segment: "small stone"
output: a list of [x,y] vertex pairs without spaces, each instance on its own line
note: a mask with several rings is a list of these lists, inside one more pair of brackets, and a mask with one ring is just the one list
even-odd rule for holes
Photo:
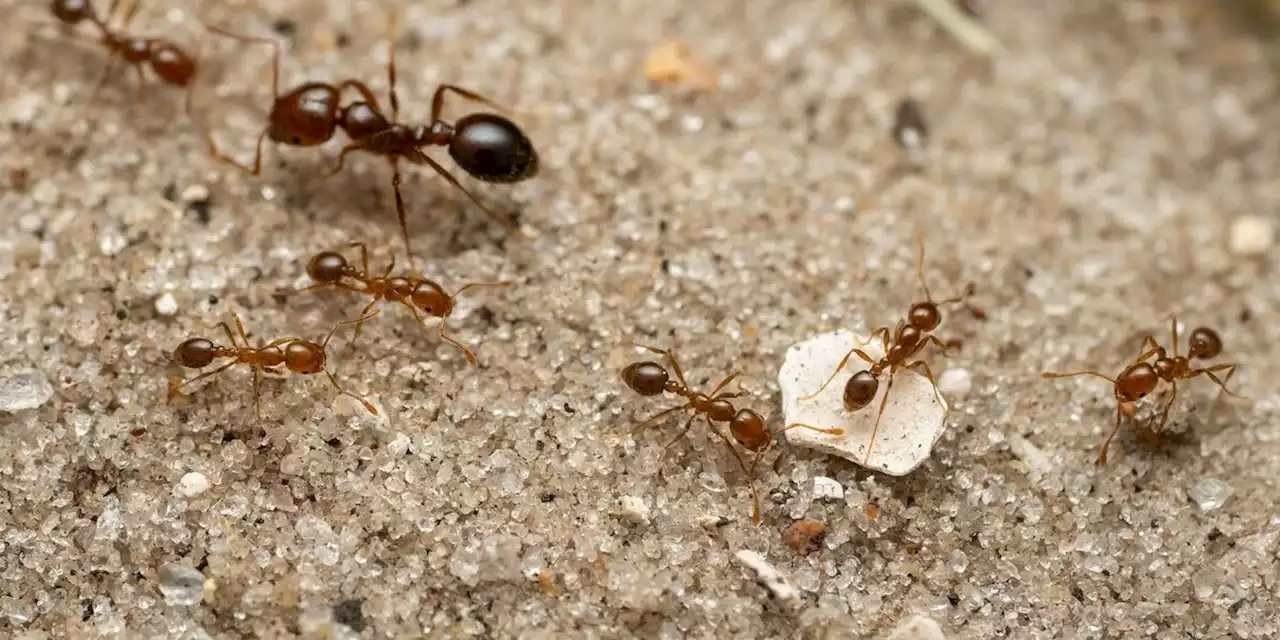
[[205,585],[205,576],[199,571],[188,566],[176,563],[170,563],[162,566],[158,572],[159,588],[167,603],[172,606],[189,606],[198,604],[203,600]]
[[792,550],[801,555],[807,555],[819,550],[826,535],[825,526],[820,522],[813,520],[802,520],[794,523],[787,528],[783,534],[783,540]]
[[1202,512],[1209,512],[1222,507],[1232,493],[1232,487],[1216,478],[1209,477],[1203,479],[1188,491],[1188,495],[1199,507]]
[[621,513],[627,520],[637,524],[648,524],[650,520],[650,509],[642,498],[633,496],[623,496],[619,501],[622,510]]
[[1242,215],[1233,220],[1229,230],[1228,245],[1231,253],[1241,256],[1255,256],[1263,254],[1271,248],[1274,242],[1275,230],[1274,225],[1271,219],[1256,215]]
[[1052,470],[1053,464],[1047,454],[1041,449],[1019,434],[1012,434],[1008,440],[1011,452],[1024,463],[1033,474],[1043,475]]
[[[863,344],[864,339],[846,330],[818,335],[789,347],[778,375],[786,424],[802,423],[816,427],[843,429],[843,434],[835,435],[804,428],[788,429],[784,435],[792,445],[813,449],[849,460],[864,467],[895,476],[901,476],[911,472],[926,460],[944,431],[947,408],[926,378],[912,370],[899,371],[877,428],[877,414],[887,388],[887,375],[881,378],[877,394],[863,410],[848,413],[843,406],[843,388],[854,373],[867,367],[855,356],[819,395],[803,400],[799,398],[816,392],[836,369],[842,357],[854,347],[862,348],[871,358],[881,357],[883,349],[881,343]],[[870,444],[873,429],[876,433],[874,445]]]
[[176,314],[178,310],[178,304],[174,295],[170,292],[166,292],[155,301],[155,310],[161,315],[168,316],[172,316]]
[[938,381],[938,386],[939,390],[945,397],[952,398],[962,398],[968,395],[972,387],[971,375],[967,369],[959,368],[954,369],[949,369],[939,376]]
[[11,413],[38,408],[47,403],[53,394],[53,388],[41,371],[34,369],[27,369],[14,372],[0,380],[0,411]]
[[361,633],[365,629],[366,625],[362,610],[362,600],[356,599],[351,599],[339,603],[333,607],[333,620],[338,623],[346,626],[357,633]]
[[186,497],[190,498],[201,494],[208,490],[211,486],[211,482],[204,474],[197,472],[189,472],[182,477],[179,483],[178,488],[179,492]]
[[815,476],[813,479],[813,492],[814,498],[820,500],[824,499],[836,501],[844,501],[844,488],[839,482],[831,478],[824,476]]
[[741,550],[735,555],[738,561],[755,572],[757,580],[784,606],[794,608],[800,606],[802,602],[798,590],[791,585],[786,575],[781,572],[767,561],[761,554],[750,550]]
[[181,199],[187,203],[191,203],[205,201],[209,200],[210,194],[208,188],[203,185],[197,184],[188,186],[184,189],[181,195]]
[[915,615],[908,619],[897,627],[887,636],[885,640],[945,640],[946,638],[937,622],[925,615]]
[[651,81],[667,84],[689,83],[705,91],[713,90],[716,86],[716,72],[708,66],[695,60],[687,47],[677,42],[667,41],[653,48],[644,62],[644,75]]

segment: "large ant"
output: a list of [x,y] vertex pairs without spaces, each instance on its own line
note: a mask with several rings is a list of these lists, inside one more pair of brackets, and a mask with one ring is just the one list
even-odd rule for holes
[[[1114,379],[1094,370],[1066,373],[1046,372],[1041,374],[1041,378],[1052,379],[1088,375],[1098,377],[1112,384],[1117,404],[1115,426],[1102,445],[1097,461],[1098,466],[1106,465],[1109,446],[1121,427],[1122,415],[1127,417],[1132,428],[1137,432],[1134,416],[1136,412],[1136,402],[1157,390],[1161,381],[1169,382],[1172,388],[1163,408],[1162,416],[1158,425],[1150,434],[1152,440],[1158,439],[1168,420],[1170,409],[1178,391],[1178,381],[1206,375],[1228,395],[1241,397],[1227,389],[1226,385],[1236,370],[1236,365],[1230,362],[1203,368],[1194,368],[1190,360],[1215,358],[1223,351],[1223,342],[1215,330],[1205,327],[1195,328],[1190,335],[1188,355],[1178,355],[1178,334],[1176,317],[1171,317],[1172,356],[1150,335],[1143,339],[1139,356]],[[1219,379],[1215,372],[1226,370],[1225,378]]]
[[359,318],[337,323],[320,344],[296,337],[284,337],[258,347],[251,346],[239,315],[234,316],[242,345],[237,344],[235,336],[226,321],[218,324],[227,336],[229,346],[218,345],[204,338],[191,338],[178,345],[172,353],[173,361],[186,368],[203,368],[219,358],[235,358],[229,363],[185,381],[176,378],[170,379],[169,394],[170,399],[184,386],[218,374],[237,364],[247,364],[251,369],[257,416],[261,420],[261,406],[259,386],[259,369],[277,371],[281,365],[293,373],[306,374],[325,373],[333,387],[340,393],[359,401],[370,414],[378,415],[377,409],[364,398],[344,389],[326,367],[326,347],[340,327],[352,324],[358,325],[377,315],[378,310]]
[[[918,254],[917,269],[920,284],[925,294],[925,300],[911,305],[905,319],[899,321],[891,333],[887,326],[879,327],[863,342],[846,353],[833,373],[815,393],[798,398],[803,401],[818,396],[845,367],[853,355],[857,355],[871,367],[855,373],[846,383],[843,393],[843,404],[846,411],[855,412],[869,405],[876,396],[879,388],[880,377],[887,371],[888,380],[867,447],[864,464],[869,461],[875,442],[876,433],[891,391],[896,373],[908,369],[920,369],[931,384],[941,404],[943,403],[933,374],[926,361],[912,359],[931,343],[940,347],[945,357],[949,349],[932,333],[943,321],[940,306],[961,302],[973,293],[974,287],[970,283],[960,296],[939,302],[933,302],[924,277],[924,244],[922,235],[917,235]],[[877,335],[881,335],[884,355],[878,360],[872,358],[859,348],[874,341]],[[798,423],[790,426],[808,426]]]
[[[340,253],[333,251],[323,251],[314,256],[308,264],[307,273],[315,283],[303,289],[335,287],[372,296],[371,300],[361,313],[365,314],[383,299],[401,303],[410,310],[419,325],[423,324],[423,319],[419,312],[441,319],[439,335],[444,340],[458,347],[473,368],[478,364],[473,352],[447,334],[445,320],[452,315],[457,297],[469,288],[490,286],[503,287],[512,285],[512,281],[484,281],[465,284],[451,296],[435,281],[416,276],[391,276],[395,266],[394,255],[381,276],[370,275],[367,249],[364,243],[354,242],[348,246],[359,248],[361,257],[361,268],[357,269]],[[354,285],[346,280],[353,280],[361,286]],[[360,328],[358,324],[355,337],[359,336]]]
[[[635,362],[622,369],[621,378],[626,386],[643,396],[654,396],[669,393],[685,399],[685,403],[662,411],[643,421],[632,430],[633,434],[671,413],[693,409],[679,436],[666,445],[667,449],[686,435],[699,415],[704,416],[711,432],[721,439],[734,457],[748,480],[753,500],[753,523],[760,524],[760,504],[755,482],[755,469],[764,452],[772,442],[774,437],[759,414],[751,409],[735,409],[730,399],[744,395],[743,391],[728,392],[722,390],[740,374],[735,372],[725,378],[708,394],[694,391],[687,383],[680,364],[672,351],[646,346],[639,347],[661,355],[670,361],[675,377],[674,381],[664,365],[650,361]],[[749,468],[728,437],[714,423],[728,423],[730,434],[743,448],[756,454]],[[806,428],[833,435],[843,435],[843,428],[820,428],[796,424],[782,429]]]
[[[96,27],[100,34],[100,42],[108,51],[111,56],[102,78],[94,92],[95,97],[115,70],[115,60],[119,59],[132,66],[137,74],[139,96],[145,85],[143,65],[149,65],[157,77],[166,84],[187,88],[186,109],[190,113],[192,96],[193,80],[198,70],[198,61],[175,43],[165,38],[135,36],[124,32],[132,22],[140,5],[136,0],[125,9],[120,30],[113,29],[106,20],[98,16],[89,0],[52,0],[51,13],[66,27],[72,27],[87,21]],[[106,14],[108,19],[115,15],[119,5],[119,0],[112,0]]]
[[[212,157],[230,164],[251,175],[260,174],[263,141],[267,136],[277,143],[307,147],[327,143],[340,127],[351,140],[343,149],[335,167],[327,175],[331,176],[342,170],[347,155],[355,150],[385,157],[393,167],[392,184],[405,247],[410,264],[415,264],[410,246],[405,207],[400,188],[399,160],[430,167],[464,194],[487,215],[514,233],[518,227],[498,216],[475,197],[445,167],[422,151],[425,146],[447,146],[450,156],[471,176],[490,183],[514,183],[536,176],[540,160],[529,139],[513,121],[493,113],[472,113],[451,125],[441,119],[445,92],[451,91],[464,98],[502,110],[501,106],[476,93],[453,85],[439,85],[433,96],[430,124],[411,126],[399,122],[399,99],[396,91],[395,14],[389,19],[389,53],[388,70],[391,113],[388,119],[368,85],[352,78],[335,85],[319,82],[307,82],[281,95],[279,86],[280,48],[276,40],[238,35],[216,26],[207,26],[208,31],[246,43],[266,44],[272,49],[272,82],[273,102],[265,129],[259,135],[252,165],[241,164],[221,153],[207,130],[206,141]],[[342,91],[353,88],[363,100],[340,106]]]

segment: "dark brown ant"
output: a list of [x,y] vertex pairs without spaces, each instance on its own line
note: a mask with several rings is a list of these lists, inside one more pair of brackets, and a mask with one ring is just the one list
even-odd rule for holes
[[[399,122],[399,101],[396,89],[395,37],[395,14],[389,20],[389,55],[388,68],[391,117],[385,115],[367,84],[350,78],[337,85],[310,81],[283,94],[279,90],[280,49],[276,40],[238,35],[213,25],[206,28],[211,32],[245,43],[266,44],[272,49],[272,88],[274,100],[267,123],[257,140],[253,163],[245,166],[222,154],[207,131],[206,140],[212,157],[230,164],[251,175],[260,174],[263,141],[267,136],[277,143],[306,147],[324,144],[341,128],[351,140],[343,149],[335,167],[326,175],[340,173],[349,152],[362,151],[387,158],[393,169],[392,184],[405,247],[410,264],[415,264],[410,246],[405,206],[400,190],[401,176],[399,161],[428,166],[454,186],[486,214],[512,232],[520,232],[518,227],[498,216],[475,197],[443,165],[421,151],[425,146],[446,146],[452,159],[474,178],[491,183],[514,183],[536,176],[540,162],[531,141],[513,121],[493,113],[472,113],[451,125],[441,119],[445,93],[451,91],[462,97],[501,110],[505,109],[481,95],[453,85],[439,85],[433,96],[430,124],[411,126]],[[342,92],[353,88],[363,99],[341,107]]]
[[[361,266],[358,270],[340,252],[324,251],[313,257],[307,266],[307,273],[315,283],[302,290],[335,287],[372,296],[371,300],[361,313],[362,317],[383,299],[401,303],[410,310],[419,325],[423,325],[423,319],[419,312],[441,319],[439,336],[460,349],[473,368],[478,364],[473,352],[446,333],[446,320],[452,315],[457,297],[468,289],[475,287],[503,287],[513,285],[512,281],[487,281],[467,283],[451,295],[435,281],[417,276],[390,276],[396,265],[394,255],[381,276],[370,275],[367,247],[361,242],[353,242],[348,247],[360,248]],[[357,326],[355,339],[359,337],[360,325]]]
[[[1137,401],[1156,391],[1162,381],[1170,382],[1172,388],[1163,408],[1162,416],[1157,427],[1149,432],[1152,440],[1157,440],[1166,425],[1171,407],[1178,391],[1178,381],[1205,375],[1221,388],[1222,392],[1235,397],[1242,397],[1227,389],[1226,384],[1234,374],[1237,366],[1231,362],[1203,368],[1195,368],[1190,361],[1194,359],[1213,359],[1222,353],[1223,343],[1219,335],[1212,329],[1205,327],[1195,328],[1190,335],[1188,355],[1178,355],[1178,336],[1176,316],[1171,320],[1172,356],[1150,335],[1143,339],[1139,356],[1114,379],[1094,370],[1066,373],[1046,372],[1041,374],[1041,378],[1052,379],[1086,375],[1098,377],[1112,384],[1117,404],[1115,426],[1101,447],[1097,461],[1098,466],[1106,465],[1109,445],[1122,426],[1122,415],[1127,417],[1131,427],[1137,433],[1134,417]],[[1226,370],[1225,378],[1219,379],[1215,372]]]
[[259,386],[259,370],[279,371],[281,365],[293,373],[306,374],[325,373],[333,387],[340,393],[359,401],[370,414],[378,415],[377,409],[364,398],[344,389],[326,367],[326,347],[340,327],[353,324],[359,325],[377,315],[378,310],[359,318],[337,323],[320,344],[296,337],[284,337],[258,347],[251,346],[239,315],[234,316],[242,345],[238,344],[227,322],[219,322],[229,341],[229,346],[218,345],[204,338],[192,338],[181,343],[172,353],[173,361],[186,368],[203,368],[219,358],[233,358],[233,360],[211,371],[204,372],[189,380],[183,381],[176,377],[170,380],[169,393],[170,400],[184,386],[218,374],[237,364],[248,365],[251,369],[257,416],[261,420],[261,406]]
[[[820,394],[846,366],[853,355],[857,355],[871,367],[855,373],[846,383],[843,393],[843,405],[846,411],[855,412],[869,405],[877,395],[880,378],[887,370],[888,380],[864,458],[864,464],[869,461],[873,448],[877,431],[898,370],[919,369],[932,385],[940,405],[946,406],[937,388],[935,377],[924,360],[910,360],[930,344],[940,347],[944,356],[948,354],[948,346],[931,333],[941,324],[943,318],[940,306],[962,302],[973,293],[974,286],[970,283],[960,296],[939,302],[933,302],[924,277],[924,244],[922,235],[917,235],[918,254],[917,267],[918,277],[926,298],[910,307],[906,318],[899,321],[891,333],[887,325],[876,329],[860,347],[874,341],[877,335],[881,335],[884,356],[876,361],[858,347],[851,349],[841,360],[835,371],[817,391],[810,395],[799,397],[801,401],[810,399]],[[800,423],[788,426],[808,426]]]
[[156,76],[164,83],[186,89],[186,111],[190,113],[192,97],[193,81],[198,71],[198,60],[177,44],[165,38],[136,36],[125,32],[135,17],[140,4],[137,0],[131,3],[124,11],[119,30],[112,28],[108,22],[116,13],[121,1],[112,0],[106,14],[107,20],[99,16],[89,0],[52,0],[51,12],[65,27],[70,28],[87,21],[96,27],[100,35],[100,41],[111,56],[102,78],[92,94],[96,96],[115,71],[117,59],[133,67],[137,75],[139,97],[145,86],[144,65],[149,65]]
[[[666,409],[643,421],[632,430],[633,434],[649,426],[654,422],[672,413],[692,409],[691,413],[679,435],[665,446],[669,448],[686,435],[699,415],[703,416],[713,434],[720,438],[732,454],[748,480],[753,500],[753,523],[760,525],[760,504],[755,482],[755,469],[761,457],[773,440],[773,436],[762,417],[752,409],[735,409],[730,399],[744,395],[743,391],[727,392],[722,390],[740,374],[733,373],[720,382],[709,395],[692,390],[687,383],[680,364],[672,351],[640,345],[643,349],[665,356],[670,362],[675,375],[674,381],[663,365],[650,361],[635,362],[621,370],[621,378],[627,387],[644,396],[654,396],[669,393],[685,399],[685,404]],[[730,434],[743,448],[756,454],[749,467],[728,437],[715,424],[728,423]],[[791,425],[782,430],[801,427],[833,435],[843,434],[843,429],[836,428],[828,429],[799,425]]]

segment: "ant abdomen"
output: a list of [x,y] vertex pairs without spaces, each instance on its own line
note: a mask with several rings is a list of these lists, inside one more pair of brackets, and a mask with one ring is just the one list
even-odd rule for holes
[[854,374],[845,385],[843,396],[843,404],[845,409],[851,412],[860,410],[870,404],[877,394],[879,381],[877,376],[873,374],[868,370],[863,370]]
[[307,83],[276,99],[271,112],[268,134],[272,140],[280,143],[303,147],[320,145],[331,139],[338,126],[338,108],[340,93],[336,87],[323,83]]
[[666,369],[657,363],[650,361],[643,361],[630,364],[621,370],[621,377],[625,385],[642,396],[655,396],[663,393],[669,380],[669,375]]
[[492,183],[515,183],[533,177],[538,173],[539,165],[538,157],[532,143],[516,124],[504,117],[489,113],[478,113],[465,116],[456,122],[449,146],[449,155],[467,172],[478,179]]

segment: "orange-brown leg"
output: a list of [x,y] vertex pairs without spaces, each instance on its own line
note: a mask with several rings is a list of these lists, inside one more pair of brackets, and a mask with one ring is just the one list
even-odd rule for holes
[[864,466],[868,464],[874,445],[879,426],[891,392],[895,378],[896,368],[890,368],[889,375],[884,395],[882,399],[868,444],[866,453],[864,457]]
[[531,235],[509,221],[499,216],[479,200],[473,193],[468,190],[442,165],[434,159],[418,150],[414,150],[405,154],[405,158],[411,162],[428,166],[447,181],[456,189],[460,191],[488,217],[503,227],[510,233],[527,237],[531,237]]
[[1120,429],[1123,412],[1119,403],[1116,410],[1116,417],[1115,426],[1102,445],[1099,454],[1097,461],[1097,466],[1105,466],[1107,463],[1109,446]]
[[[260,175],[263,144],[268,132],[265,127],[259,134],[255,147],[254,161],[249,165],[243,164],[224,154],[219,150],[210,130],[206,124],[202,126],[208,151],[215,160],[235,167],[248,175],[256,176]],[[279,97],[280,55],[280,45],[274,39],[245,36],[234,33],[213,25],[206,25],[207,32],[233,39],[246,44],[265,44],[271,48],[272,69],[271,82],[273,99]]]
[[724,442],[741,469],[747,481],[752,495],[753,505],[752,519],[754,524],[759,525],[761,521],[760,504],[758,493],[756,486],[755,479],[742,457],[733,443],[725,434],[715,427],[708,417],[707,421],[709,429]]
[[675,374],[680,384],[688,390],[689,387],[682,368],[675,354],[674,350],[668,350],[646,345],[636,345],[638,347],[663,356],[667,358],[671,363]]
[[941,395],[937,385],[936,379],[927,363],[922,360],[919,360],[908,364],[903,367],[905,369],[922,369],[924,375],[929,381],[933,389],[936,398],[941,406],[946,407],[945,400]]
[[686,404],[675,406],[659,412],[643,420],[629,431],[629,435],[634,436],[639,432],[651,426],[664,417],[669,415],[692,407],[692,403],[686,403]]
[[489,106],[500,111],[508,111],[510,110],[497,103],[477,93],[454,85],[442,84],[436,90],[433,95],[431,115],[431,122],[438,122],[442,113],[445,92],[451,91],[466,99]]
[[234,360],[213,370],[202,373],[186,381],[180,381],[180,379],[171,380],[169,387],[169,400],[183,387],[202,379],[214,376],[237,364],[238,360]]
[[371,414],[377,416],[379,414],[376,408],[365,398],[349,391],[343,388],[338,382],[334,375],[326,368],[324,372],[332,386],[341,394],[354,399],[363,405],[366,410]]
[[811,394],[797,398],[798,401],[806,401],[820,395],[834,379],[846,366],[851,356],[857,355],[869,364],[875,364],[875,360],[858,348],[854,348],[849,351],[841,360],[835,371],[829,377],[818,390]]

